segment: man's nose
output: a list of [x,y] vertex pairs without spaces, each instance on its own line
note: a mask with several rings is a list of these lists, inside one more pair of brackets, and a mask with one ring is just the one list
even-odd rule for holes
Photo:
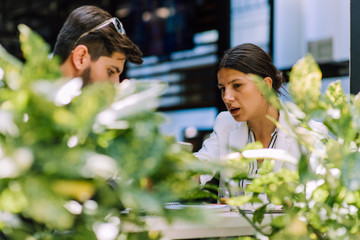
[[118,83],[120,82],[120,74],[115,74],[113,78],[111,80],[113,81],[111,82]]

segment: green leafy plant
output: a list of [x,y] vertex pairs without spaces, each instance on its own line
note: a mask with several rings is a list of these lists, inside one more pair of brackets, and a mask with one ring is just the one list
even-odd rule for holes
[[[359,95],[345,95],[342,89],[340,81],[332,82],[323,95],[320,90],[321,84],[321,71],[313,58],[308,55],[294,65],[290,74],[289,91],[293,102],[286,102],[282,104],[278,101],[274,92],[262,83],[261,79],[254,77],[255,81],[271,103],[279,109],[283,109],[286,114],[292,113],[298,121],[297,125],[292,124],[293,136],[301,146],[302,152],[297,171],[292,171],[284,169],[275,173],[271,171],[271,160],[264,166],[261,177],[253,179],[247,190],[253,194],[230,198],[227,203],[240,208],[245,204],[258,204],[251,220],[243,214],[255,227],[259,236],[272,239],[359,239],[360,180],[358,172],[360,162],[359,143],[359,134],[360,104]],[[284,214],[276,215],[270,224],[261,224],[269,204],[282,205],[284,210]],[[311,118],[324,123],[328,130],[328,135],[309,128]],[[246,154],[241,153],[230,156],[231,162],[241,162],[246,161]],[[263,203],[259,197],[262,193],[266,193],[269,202]],[[274,156],[267,154],[269,160]]]
[[[191,220],[201,219],[202,215],[197,212],[188,210],[170,211],[164,207],[164,203],[181,199],[198,187],[195,181],[191,180],[191,175],[197,168],[192,154],[182,149],[175,139],[160,133],[159,126],[164,118],[160,113],[155,112],[159,97],[166,87],[162,82],[148,82],[126,81],[118,86],[108,83],[98,83],[83,87],[80,79],[62,79],[57,57],[49,58],[49,46],[39,36],[24,25],[19,25],[21,46],[24,54],[25,62],[18,60],[0,46],[0,68],[4,74],[0,79],[0,239],[105,239],[103,235],[107,234],[106,239],[125,238],[158,239],[161,233],[149,232],[142,218],[143,215],[163,216],[170,221],[181,216]],[[131,233],[124,228],[128,222],[135,224],[138,230]]]

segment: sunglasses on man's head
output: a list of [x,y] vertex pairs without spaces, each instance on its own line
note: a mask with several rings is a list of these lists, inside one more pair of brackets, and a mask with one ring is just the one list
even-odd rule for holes
[[125,30],[121,22],[118,18],[114,17],[110,19],[109,19],[98,25],[88,31],[84,33],[75,41],[74,46],[75,47],[79,40],[92,32],[100,29],[107,26],[112,23],[117,31],[120,35],[126,35]]

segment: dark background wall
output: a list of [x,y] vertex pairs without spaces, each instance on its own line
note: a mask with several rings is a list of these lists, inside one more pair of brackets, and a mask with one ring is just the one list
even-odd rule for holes
[[[152,0],[106,0],[102,1],[82,0],[59,0],[55,1],[43,0],[17,0],[15,5],[14,0],[0,0],[0,44],[4,46],[7,51],[21,59],[22,55],[19,44],[17,27],[19,23],[24,23],[41,35],[53,49],[59,30],[71,11],[76,8],[83,5],[95,5],[101,7],[120,19],[123,23],[127,34],[142,49],[144,56],[155,55],[159,58],[159,63],[172,60],[168,58],[172,52],[193,48],[193,37],[196,33],[214,29],[218,30],[219,36],[217,43],[217,56],[229,47],[230,11],[230,0],[219,1],[215,0],[172,0],[166,1]],[[193,82],[200,84],[182,88],[190,89],[182,93],[184,99],[193,99],[201,95],[205,97],[194,101],[183,101],[162,110],[168,110],[215,106],[223,110],[223,106],[216,91],[215,76],[212,71],[213,65],[197,68],[190,67],[183,72],[183,76]],[[159,10],[165,10],[170,16],[161,18],[161,14],[157,14]],[[127,78],[126,71],[121,78]],[[187,84],[182,81],[182,85]]]
[[[9,52],[22,59],[18,38],[17,24],[24,23],[36,31],[53,47],[58,33],[68,14],[77,7],[87,4],[96,5],[110,12],[113,16],[117,16],[123,22],[128,35],[138,44],[143,51],[145,56],[150,55],[158,55],[160,62],[169,61],[169,54],[174,51],[193,48],[192,38],[195,33],[213,29],[218,30],[217,52],[218,56],[230,46],[230,0],[221,1],[217,0],[152,0],[105,0],[101,1],[95,0],[17,0],[0,0],[0,42]],[[356,93],[360,90],[358,66],[360,61],[359,46],[359,25],[360,19],[359,10],[359,1],[351,0],[351,58],[351,92]],[[200,84],[198,90],[194,87],[191,94],[185,93],[185,98],[195,99],[197,95],[213,96],[197,101],[191,101],[171,107],[166,110],[214,106],[223,111],[223,106],[214,87],[210,84],[206,87]],[[329,62],[320,64],[324,77],[333,77],[349,75],[349,61],[343,62]],[[215,77],[210,72],[214,65],[210,65],[206,67],[188,69],[185,74],[187,79],[199,79],[203,77],[204,81],[216,81]],[[275,0],[268,0],[271,13],[269,39],[269,53],[273,52],[274,15],[277,14],[272,7]],[[163,7],[171,8],[172,17],[165,19],[154,16],[155,12]],[[151,21],[144,21],[144,12],[151,13]],[[282,69],[286,72],[291,69]]]
[[[150,55],[164,55],[164,57],[174,51],[192,48],[192,38],[194,33],[208,30],[214,28],[219,29],[221,36],[221,44],[224,48],[228,47],[228,39],[229,21],[226,19],[229,14],[230,1],[200,0],[163,1],[133,0],[103,0],[105,1],[84,0],[59,0],[55,1],[41,0],[19,0],[15,2],[12,0],[0,0],[0,43],[10,52],[16,55],[21,55],[18,43],[17,32],[17,27],[19,23],[24,23],[36,31],[53,47],[58,33],[68,14],[74,9],[83,5],[96,5],[110,12],[113,16],[117,16],[124,23],[127,34],[140,46],[145,56]],[[170,9],[172,17],[165,19],[153,15],[151,20],[146,22],[143,19],[144,12],[153,13],[157,10],[166,6]],[[159,47],[160,44],[164,46]]]

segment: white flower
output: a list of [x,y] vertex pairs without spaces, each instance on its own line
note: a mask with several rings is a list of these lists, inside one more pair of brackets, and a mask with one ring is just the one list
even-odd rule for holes
[[60,88],[57,92],[55,96],[55,103],[57,106],[61,106],[69,104],[72,100],[74,98],[80,95],[83,82],[81,78],[75,78],[69,81]]
[[316,181],[314,180],[308,181],[306,184],[306,199],[310,199],[310,198],[312,194],[315,190],[318,187],[325,183],[324,179],[320,179]]
[[238,152],[233,152],[229,154],[227,154],[225,158],[227,159],[225,160],[235,160],[241,158],[241,154]]
[[289,111],[290,112],[297,118],[300,119],[302,119],[306,117],[306,115],[295,103],[288,101],[289,102],[285,102],[284,104]]
[[329,173],[336,178],[340,178],[341,172],[338,168],[331,168],[330,170],[329,168]]
[[267,158],[275,160],[278,160],[286,162],[293,164],[297,164],[297,159],[291,155],[286,151],[282,149],[274,149],[267,148],[263,149],[251,150],[246,150],[242,152],[242,155],[246,158],[260,159]]
[[0,212],[0,222],[5,223],[5,225],[16,227],[20,227],[22,225],[22,221],[19,219],[18,215],[9,212],[1,211]]
[[116,225],[118,224],[110,223],[96,223],[93,228],[95,233],[98,240],[114,240],[117,236],[119,233],[119,227]]
[[81,214],[82,210],[82,206],[79,202],[72,200],[67,202],[66,202],[64,206],[70,213],[77,215]]
[[19,133],[18,127],[16,125],[13,120],[13,113],[8,111],[0,110],[0,132],[6,135],[7,134],[11,135],[12,136],[17,136]]
[[12,178],[16,177],[22,172],[27,169],[32,165],[33,161],[33,155],[31,151],[29,149],[23,148],[16,149],[13,155],[11,156],[4,156],[3,157],[1,147],[0,150],[0,178]]
[[95,131],[101,131],[101,126],[112,129],[123,129],[128,127],[127,123],[121,120],[125,117],[139,112],[156,108],[159,104],[159,100],[158,98],[165,88],[165,85],[159,82],[154,82],[148,87],[141,91],[136,93],[136,84],[139,84],[139,80],[126,80],[116,87],[119,91],[116,97],[117,101],[116,101],[108,108],[98,114],[96,120],[94,127]]
[[331,108],[327,110],[327,114],[334,119],[339,119],[341,116],[341,111],[338,109],[333,109]]
[[105,179],[109,179],[110,177],[114,176],[117,170],[117,165],[116,161],[112,158],[106,155],[94,153],[93,152],[86,160],[85,170],[97,176],[99,176]]
[[72,136],[72,138],[71,136],[67,142],[67,146],[70,148],[74,148],[73,147],[77,146],[79,140],[77,136]]
[[17,165],[21,171],[28,169],[32,164],[34,160],[34,158],[33,154],[31,150],[27,148],[20,148],[14,151],[14,159]]
[[5,73],[3,69],[0,67],[0,81],[2,81],[4,77]]
[[17,176],[18,176],[19,172],[18,166],[16,164],[14,160],[8,157],[4,157],[0,159],[0,179],[3,178],[13,178]]
[[32,86],[32,90],[36,93],[40,94],[46,97],[49,101],[53,101],[57,106],[61,106],[69,104],[72,100],[74,98],[80,95],[83,83],[82,78],[74,78],[70,80],[66,79],[61,79],[55,82],[50,82],[46,80],[39,80],[35,82]]

